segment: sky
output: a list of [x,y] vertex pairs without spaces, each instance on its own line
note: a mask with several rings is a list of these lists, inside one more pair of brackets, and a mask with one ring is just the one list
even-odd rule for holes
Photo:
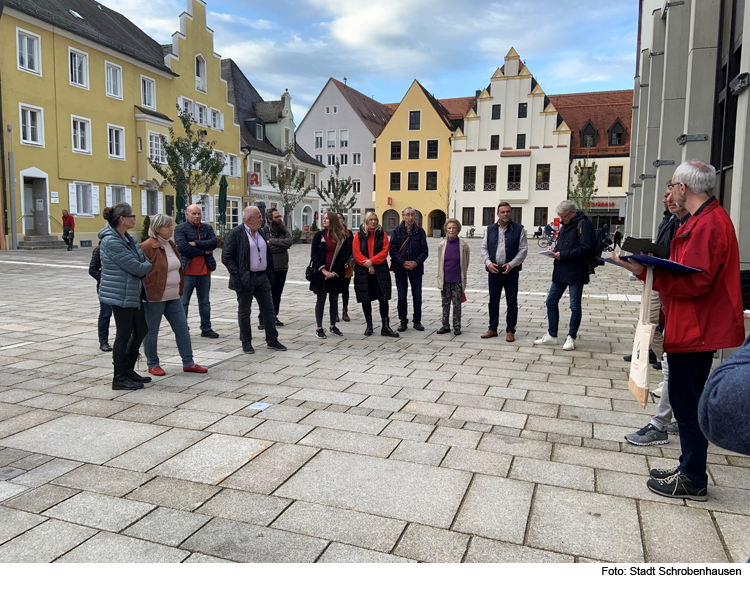
[[[214,30],[214,50],[224,58],[233,58],[265,100],[276,100],[289,88],[296,122],[300,122],[330,76],[338,79],[382,103],[399,102],[416,78],[438,99],[473,95],[476,90],[484,89],[512,46],[547,94],[632,89],[635,68],[638,10],[638,0],[499,0],[494,2],[483,0],[346,0],[207,0],[207,25]],[[162,44],[171,42],[171,35],[179,29],[179,16],[186,8],[187,0],[98,0],[103,4],[121,13]]]

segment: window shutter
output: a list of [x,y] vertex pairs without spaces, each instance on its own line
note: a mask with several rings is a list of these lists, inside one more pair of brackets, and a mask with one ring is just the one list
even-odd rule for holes
[[158,213],[163,213],[163,192],[158,192],[158,202],[157,200]]
[[69,205],[68,210],[70,214],[77,214],[77,198],[76,187],[75,183],[69,183],[68,187],[69,191]]
[[208,195],[207,198],[208,201],[207,206],[208,218],[210,218],[206,221],[213,222],[214,220],[214,198],[212,195]]
[[132,208],[132,191],[130,188],[126,188],[125,191],[125,200]]
[[112,190],[112,186],[107,186],[105,189],[105,206],[110,208],[113,204],[112,200],[113,200]]
[[141,215],[146,216],[148,211],[147,202],[147,191],[145,190],[141,190]]
[[99,198],[100,200],[99,191],[99,185],[92,185],[92,215],[99,215],[100,211],[100,205]]
[[223,132],[224,128],[224,114],[222,113],[220,113],[220,128]]
[[198,204],[198,202],[200,199],[200,195],[192,195],[191,198],[192,204]]

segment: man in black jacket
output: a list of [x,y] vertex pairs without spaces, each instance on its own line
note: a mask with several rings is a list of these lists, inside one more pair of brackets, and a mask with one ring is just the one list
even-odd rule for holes
[[[98,321],[98,334],[100,345],[99,347],[101,351],[108,352],[113,351],[108,342],[109,329],[112,313],[111,305],[100,302],[100,311]],[[98,244],[93,250],[89,268],[89,275],[97,281],[97,293],[98,295],[101,278],[101,266],[100,247]]]
[[[266,213],[268,225],[261,230],[271,252],[273,256],[273,263],[274,281],[272,285],[272,296],[276,318],[275,325],[279,327],[285,325],[278,318],[281,297],[287,276],[289,263],[289,250],[293,243],[293,238],[283,221],[281,213],[275,208],[270,208]],[[260,330],[264,327],[263,314],[259,312],[258,321]]]
[[413,305],[413,325],[416,330],[423,332],[424,328],[421,322],[422,294],[422,283],[424,272],[424,262],[428,256],[428,248],[425,231],[416,224],[416,211],[412,208],[407,206],[402,212],[403,222],[392,232],[389,242],[389,252],[393,265],[396,283],[398,298],[397,308],[400,321],[399,332],[405,331],[408,325],[407,312],[407,294],[409,282],[411,286]]
[[595,250],[596,235],[593,226],[584,213],[576,210],[574,201],[566,200],[557,205],[556,212],[562,224],[555,247],[548,249],[554,259],[552,282],[546,302],[548,317],[548,332],[542,337],[535,340],[534,344],[553,345],[558,343],[558,333],[559,313],[558,304],[566,289],[569,290],[571,314],[569,330],[563,349],[567,351],[575,350],[575,341],[582,317],[582,309],[581,305],[583,286],[589,282],[589,261]]
[[194,289],[197,293],[201,327],[201,337],[218,338],[218,334],[212,330],[210,315],[210,298],[211,274],[216,268],[216,263],[212,251],[218,247],[218,241],[213,229],[208,223],[202,223],[202,214],[200,205],[194,204],[188,207],[186,211],[187,221],[176,226],[174,233],[174,241],[182,257],[184,276],[184,287],[181,299],[187,318],[190,299]]
[[238,310],[238,321],[243,352],[253,354],[254,350],[251,343],[252,335],[250,318],[252,301],[254,296],[263,315],[267,347],[280,352],[288,350],[278,340],[278,332],[275,325],[276,317],[272,300],[273,268],[273,257],[269,247],[260,230],[262,222],[262,215],[257,207],[251,206],[243,209],[243,224],[232,229],[226,237],[222,251],[222,262],[230,273],[229,288],[237,292]]

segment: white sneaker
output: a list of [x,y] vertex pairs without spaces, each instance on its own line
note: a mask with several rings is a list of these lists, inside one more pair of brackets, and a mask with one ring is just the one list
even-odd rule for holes
[[534,344],[542,345],[543,344],[551,344],[555,345],[558,344],[558,337],[553,337],[547,332],[544,336],[534,341]]
[[568,335],[565,342],[563,346],[563,350],[568,351],[576,350],[575,349],[575,339],[569,335]]

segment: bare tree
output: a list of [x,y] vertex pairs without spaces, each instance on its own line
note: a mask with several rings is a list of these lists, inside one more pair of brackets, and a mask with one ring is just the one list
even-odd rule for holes
[[353,189],[353,183],[351,177],[344,179],[340,177],[340,162],[336,158],[334,166],[334,170],[330,172],[330,176],[327,187],[320,186],[316,187],[316,191],[321,200],[328,205],[329,209],[335,212],[345,214],[356,204],[357,198],[357,194]]
[[292,146],[287,146],[278,172],[276,178],[271,178],[266,172],[266,177],[270,185],[277,191],[284,210],[284,219],[288,219],[294,209],[309,193],[315,189],[314,185],[306,182],[306,171],[298,167],[295,161]]
[[589,212],[594,197],[598,190],[596,182],[597,163],[592,161],[589,166],[588,159],[590,151],[590,140],[587,139],[586,154],[583,160],[578,162],[573,169],[577,179],[576,185],[572,188],[567,188],[568,199],[573,200],[576,205],[576,209],[582,210],[585,214]]

